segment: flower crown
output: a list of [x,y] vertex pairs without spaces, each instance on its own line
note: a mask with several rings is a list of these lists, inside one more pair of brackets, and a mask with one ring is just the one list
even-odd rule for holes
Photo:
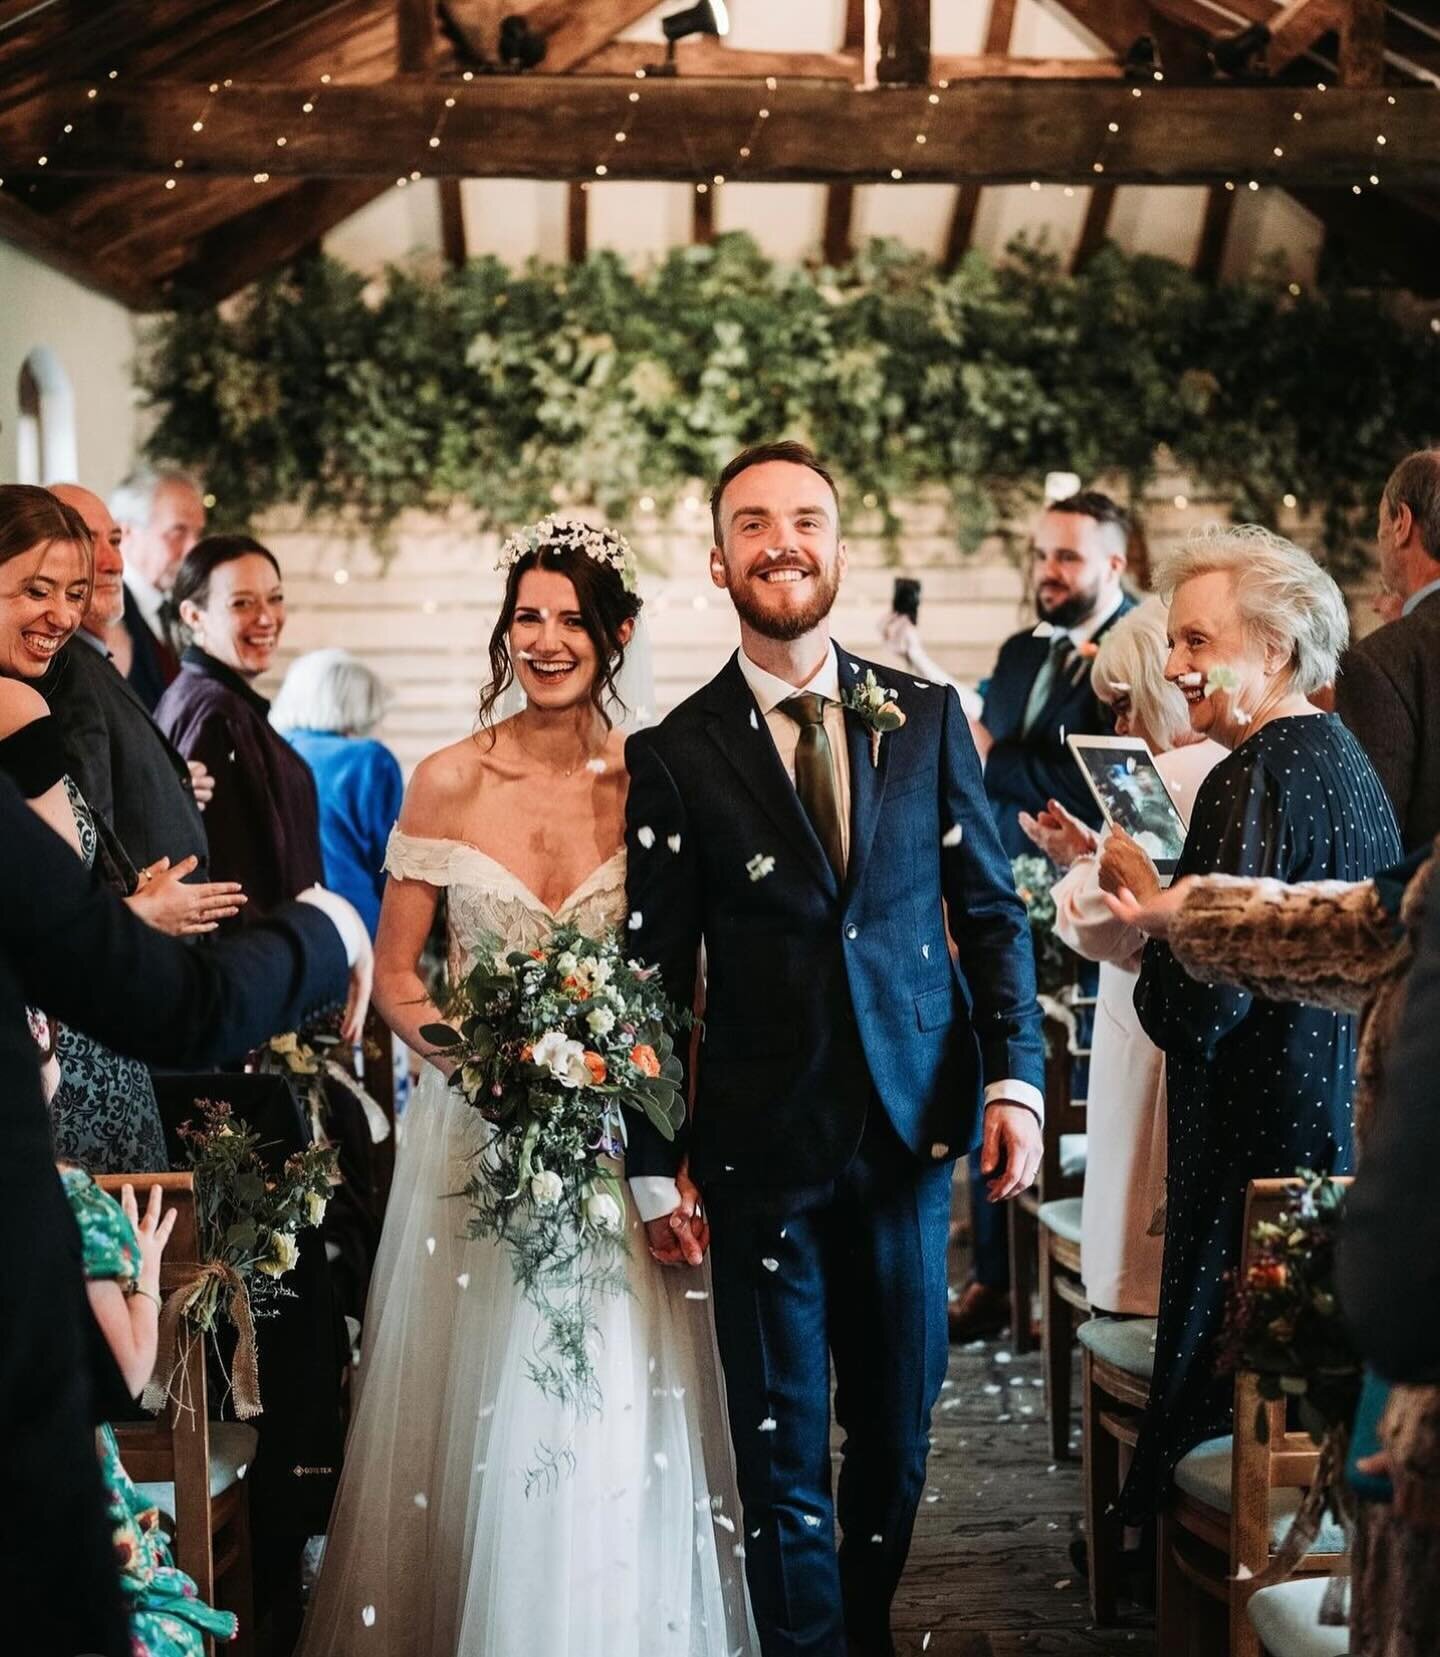
[[639,569],[633,552],[625,537],[609,527],[596,527],[579,520],[560,518],[552,515],[529,525],[509,536],[502,545],[496,567],[503,570],[512,567],[527,556],[544,548],[580,551],[596,562],[611,568],[619,574],[625,591],[635,593]]

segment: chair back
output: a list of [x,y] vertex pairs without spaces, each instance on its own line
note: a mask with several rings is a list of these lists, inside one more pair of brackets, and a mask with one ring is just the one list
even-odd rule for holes
[[[1287,1429],[1285,1402],[1262,1400],[1257,1375],[1243,1371],[1236,1376],[1233,1445],[1231,1550],[1230,1569],[1233,1608],[1241,1610],[1253,1591],[1252,1581],[1266,1569],[1272,1556],[1270,1492],[1276,1489],[1306,1489],[1316,1480],[1320,1453],[1307,1433]],[[1255,1257],[1254,1228],[1264,1221],[1274,1222],[1305,1187],[1297,1178],[1269,1178],[1250,1181],[1246,1202],[1241,1267],[1242,1277]],[[1333,1571],[1343,1555],[1318,1552],[1307,1554],[1299,1569],[1306,1573]],[[1352,1181],[1347,1176],[1336,1181],[1347,1188]]]
[[[1077,1063],[1089,1058],[1089,1049],[1076,1042],[1069,1027],[1056,1018],[1046,1020],[1045,1116],[1041,1163],[1036,1190],[1036,1204],[1082,1195],[1084,1172],[1067,1172],[1063,1165],[1062,1140],[1070,1135],[1084,1135],[1087,1130],[1086,1100],[1075,1095],[1074,1078]],[[1077,996],[1065,998],[1077,1017],[1077,1030],[1083,1028],[1083,1012],[1094,1007],[1094,999]]]
[[[201,1599],[213,1604],[215,1595],[210,1486],[210,1426],[208,1418],[204,1343],[199,1338],[180,1344],[176,1354],[181,1366],[164,1411],[155,1420],[114,1424],[123,1465],[135,1483],[172,1482],[175,1490],[175,1525],[174,1550],[177,1566],[194,1579]],[[192,1279],[201,1261],[192,1174],[178,1173],[100,1175],[95,1182],[117,1199],[124,1183],[132,1184],[141,1203],[150,1185],[160,1185],[165,1208],[175,1210],[176,1220],[161,1267],[161,1300]]]

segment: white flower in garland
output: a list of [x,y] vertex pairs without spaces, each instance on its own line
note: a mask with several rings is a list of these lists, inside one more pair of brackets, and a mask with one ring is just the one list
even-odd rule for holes
[[609,527],[597,527],[578,520],[550,515],[519,530],[506,539],[501,548],[496,568],[505,571],[542,548],[580,551],[597,563],[607,566],[619,573],[626,592],[635,592],[638,579],[638,568],[634,553],[625,537]]

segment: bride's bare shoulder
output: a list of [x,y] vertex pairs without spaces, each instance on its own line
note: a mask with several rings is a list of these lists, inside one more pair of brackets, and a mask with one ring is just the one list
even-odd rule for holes
[[407,789],[398,825],[402,831],[412,835],[437,838],[455,837],[456,828],[482,779],[484,738],[468,737],[429,754],[417,765]]

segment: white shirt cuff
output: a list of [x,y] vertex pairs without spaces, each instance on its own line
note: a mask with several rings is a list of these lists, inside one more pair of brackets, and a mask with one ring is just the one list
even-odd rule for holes
[[1044,1098],[1040,1090],[1033,1085],[1019,1080],[1008,1079],[987,1084],[984,1090],[984,1101],[987,1106],[994,1103],[1011,1103],[1030,1109],[1043,1124],[1045,1119]]
[[299,894],[297,901],[308,903],[319,909],[329,918],[339,934],[347,954],[347,965],[353,967],[370,947],[368,933],[357,911],[349,902],[338,894],[317,885]]
[[680,1194],[675,1180],[667,1176],[634,1176],[629,1182],[635,1205],[641,1221],[645,1223],[669,1215],[680,1203]]

